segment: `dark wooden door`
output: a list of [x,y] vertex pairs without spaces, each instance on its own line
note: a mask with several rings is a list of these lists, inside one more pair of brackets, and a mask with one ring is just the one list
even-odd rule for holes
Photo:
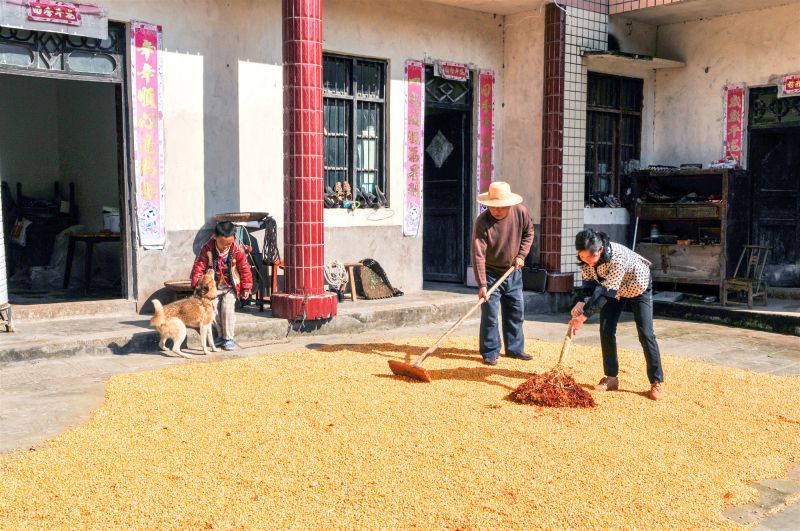
[[427,281],[463,282],[465,277],[467,236],[470,225],[467,215],[467,205],[471,198],[471,190],[468,184],[470,150],[469,145],[470,125],[469,112],[462,110],[446,109],[429,107],[426,111],[425,122],[425,150],[423,174],[423,277]]
[[796,266],[800,261],[800,127],[785,127],[787,128],[751,131],[750,139],[749,168],[752,172],[753,186],[753,226],[754,242],[771,248],[767,271],[772,285],[800,285]]

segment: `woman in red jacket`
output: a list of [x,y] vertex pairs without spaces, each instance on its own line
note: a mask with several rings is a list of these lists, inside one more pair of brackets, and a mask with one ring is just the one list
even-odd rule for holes
[[238,297],[245,299],[249,297],[253,283],[252,274],[244,248],[235,242],[235,226],[230,220],[217,223],[214,236],[203,246],[194,264],[192,274],[192,288],[197,285],[209,267],[213,268],[218,287],[219,297],[216,321],[223,340],[222,349],[229,351],[235,349],[234,333],[235,325],[235,304]]

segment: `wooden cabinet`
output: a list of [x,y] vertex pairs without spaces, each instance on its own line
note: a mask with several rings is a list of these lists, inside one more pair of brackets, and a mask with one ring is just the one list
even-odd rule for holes
[[706,245],[679,245],[640,243],[635,250],[652,263],[651,270],[655,282],[670,282],[686,284],[703,284],[716,285],[721,282],[720,274],[723,246],[718,244]]
[[[732,274],[742,247],[749,242],[750,213],[748,197],[750,184],[747,172],[732,170],[721,170],[682,169],[678,170],[649,170],[638,172],[634,178],[635,191],[640,199],[635,208],[635,222],[638,226],[635,250],[650,261],[654,282],[718,286],[721,291],[723,280]],[[651,238],[651,226],[656,224],[660,238]]]

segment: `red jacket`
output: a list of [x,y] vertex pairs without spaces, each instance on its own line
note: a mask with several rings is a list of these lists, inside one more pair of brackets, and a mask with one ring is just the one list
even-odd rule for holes
[[[231,275],[236,292],[238,297],[242,290],[251,292],[253,284],[252,274],[246,254],[243,247],[234,242],[228,253],[232,253],[231,262]],[[215,241],[212,237],[202,248],[194,264],[191,279],[192,287],[196,287],[210,265],[213,259]],[[218,263],[216,280],[219,286],[228,283],[227,279],[221,277],[220,273],[227,267],[226,260],[218,256],[217,259]]]

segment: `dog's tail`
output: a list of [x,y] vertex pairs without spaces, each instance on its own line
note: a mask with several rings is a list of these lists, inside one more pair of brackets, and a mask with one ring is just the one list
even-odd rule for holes
[[160,301],[156,299],[152,300],[155,311],[153,316],[150,321],[151,326],[158,328],[165,323],[166,319],[165,318],[163,307]]

